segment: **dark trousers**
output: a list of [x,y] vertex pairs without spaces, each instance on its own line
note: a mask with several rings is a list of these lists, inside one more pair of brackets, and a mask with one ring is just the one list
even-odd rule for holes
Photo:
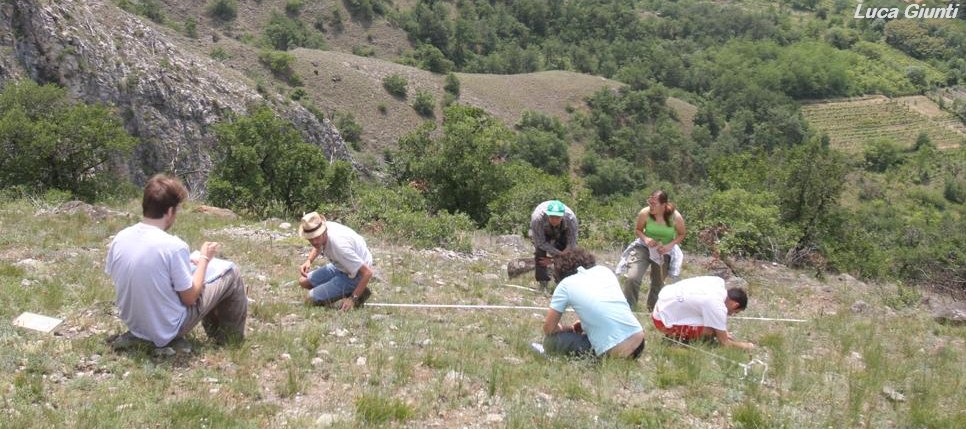
[[572,356],[594,356],[592,346],[587,335],[573,332],[559,332],[554,334],[545,336],[543,343],[545,349],[548,354]]

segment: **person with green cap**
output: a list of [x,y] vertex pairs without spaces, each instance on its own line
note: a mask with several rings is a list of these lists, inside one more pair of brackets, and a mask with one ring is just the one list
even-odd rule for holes
[[535,248],[535,277],[540,286],[541,291],[547,291],[550,278],[548,267],[552,263],[552,258],[565,251],[577,248],[578,221],[573,211],[559,200],[549,200],[539,204],[532,213],[529,234]]

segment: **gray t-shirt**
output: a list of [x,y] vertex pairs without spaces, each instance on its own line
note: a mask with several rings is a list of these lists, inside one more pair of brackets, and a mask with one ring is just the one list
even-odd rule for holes
[[641,325],[633,314],[621,289],[617,277],[608,267],[598,265],[588,269],[578,268],[577,273],[567,277],[558,284],[551,299],[550,308],[562,314],[568,306],[573,308],[580,320],[582,326],[596,354],[601,355],[633,335],[643,330]]
[[139,222],[119,232],[111,242],[106,259],[105,271],[113,280],[116,293],[116,302],[122,319],[130,331],[137,337],[149,340],[159,347],[168,344],[178,333],[187,313],[187,309],[181,301],[178,292],[192,288],[192,273],[189,264],[189,247],[184,241],[156,227]]
[[348,227],[333,221],[327,221],[326,225],[328,237],[328,241],[323,249],[323,255],[339,270],[353,279],[363,265],[373,267],[373,259],[364,238]]

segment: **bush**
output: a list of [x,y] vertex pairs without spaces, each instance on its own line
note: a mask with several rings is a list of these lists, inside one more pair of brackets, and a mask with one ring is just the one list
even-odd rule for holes
[[498,121],[479,108],[455,105],[444,110],[443,134],[434,133],[434,124],[430,122],[400,139],[397,151],[389,152],[387,161],[391,175],[400,183],[416,182],[426,189],[427,197],[432,209],[467,213],[478,225],[484,225],[489,217],[488,204],[508,189],[511,183],[500,160],[505,156],[505,145],[512,137],[511,132]]
[[298,16],[304,6],[304,0],[286,0],[285,7],[285,11],[287,15],[294,16]]
[[354,149],[359,150],[358,145],[361,139],[361,135],[363,130],[362,126],[355,121],[354,115],[350,112],[336,112],[333,118],[336,126],[344,140],[352,144]]
[[404,77],[398,74],[394,74],[383,78],[383,86],[389,94],[402,99],[405,99],[407,95],[408,80]]
[[395,243],[409,245],[418,248],[431,248],[440,247],[461,251],[471,251],[472,247],[470,238],[475,227],[473,221],[463,213],[451,214],[444,212],[429,214],[427,201],[417,190],[408,186],[387,187],[369,185],[354,190],[354,197],[351,204],[333,204],[323,206],[323,211],[352,225],[363,226],[369,231]]
[[231,58],[231,55],[220,46],[215,48],[210,52],[209,56],[213,59],[221,61],[226,60]]
[[412,106],[416,112],[425,117],[431,117],[434,115],[435,101],[431,92],[427,90],[418,90]]
[[307,29],[301,20],[291,18],[277,12],[273,12],[271,17],[263,32],[265,38],[270,46],[277,50],[284,51],[298,47],[302,47],[314,49],[322,49],[326,46],[325,41],[321,34]]
[[954,178],[950,178],[946,180],[943,194],[945,199],[952,203],[962,204],[966,203],[966,180],[962,180]]
[[207,11],[210,16],[221,21],[226,22],[234,20],[237,15],[237,0],[213,0],[208,5]]
[[880,139],[866,145],[864,153],[865,165],[866,170],[874,172],[883,172],[900,163],[902,149],[898,144],[888,139]]
[[461,85],[460,81],[457,76],[453,73],[448,73],[445,78],[444,91],[455,96],[459,96],[461,89]]
[[569,193],[569,184],[566,178],[549,175],[528,164],[520,162],[513,162],[506,169],[507,175],[513,182],[512,186],[488,204],[488,209],[491,215],[486,225],[488,229],[500,233],[515,233],[523,235],[529,229],[530,215],[536,205],[551,198],[561,198]]
[[724,191],[715,192],[709,197],[690,209],[688,219],[688,229],[696,233],[706,228],[724,226],[726,231],[719,243],[719,250],[724,254],[773,260],[779,259],[796,243],[798,231],[782,222],[776,196],[768,192],[751,193],[738,187]]
[[297,75],[292,67],[295,61],[295,57],[287,52],[277,51],[270,51],[266,50],[259,53],[259,61],[265,65],[278,77],[287,81],[292,85],[297,85],[301,83],[301,79]]
[[100,105],[73,104],[69,99],[66,90],[52,85],[40,86],[29,80],[7,83],[0,95],[0,187],[4,188],[21,185],[41,192],[52,189],[67,191],[79,198],[90,201],[121,194],[125,191],[126,178],[119,174],[114,161],[128,158],[138,142],[123,129],[121,122],[111,109]]
[[208,199],[213,204],[258,216],[275,215],[285,216],[316,210],[320,203],[345,198],[351,183],[352,170],[341,161],[330,165],[324,152],[317,146],[303,142],[292,125],[281,120],[267,107],[258,107],[250,116],[238,118],[230,122],[217,124],[214,129],[218,139],[215,165],[208,181]]

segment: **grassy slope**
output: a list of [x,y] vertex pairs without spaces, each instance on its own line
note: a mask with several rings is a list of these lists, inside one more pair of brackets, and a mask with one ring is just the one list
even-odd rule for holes
[[[123,329],[112,303],[114,292],[102,269],[106,246],[113,234],[136,220],[136,216],[93,220],[82,214],[45,214],[43,201],[0,202],[0,319],[11,320],[24,310],[66,319],[56,335],[45,335],[0,324],[0,381],[4,394],[3,427],[270,427],[365,426],[393,420],[402,427],[964,427],[966,400],[961,393],[966,374],[966,330],[935,324],[920,306],[918,293],[889,284],[868,285],[843,275],[820,281],[807,274],[768,264],[744,263],[741,269],[753,299],[746,316],[804,318],[808,323],[772,323],[732,320],[731,331],[760,345],[751,355],[706,346],[687,350],[659,340],[644,314],[640,314],[649,342],[639,361],[596,364],[543,359],[529,351],[529,343],[540,339],[542,311],[477,311],[368,308],[348,313],[304,306],[293,276],[308,247],[275,220],[262,222],[229,221],[183,210],[173,231],[195,248],[206,238],[223,242],[223,256],[239,263],[251,299],[247,342],[227,348],[212,347],[199,327],[190,337],[195,353],[160,359],[145,351],[115,354],[103,343],[106,336]],[[373,248],[382,281],[375,284],[373,302],[495,304],[543,307],[548,298],[504,285],[535,286],[529,279],[506,280],[502,266],[509,258],[527,254],[527,247],[498,244],[492,237],[476,236],[474,254],[413,250],[363,231]],[[708,260],[689,255],[684,277],[706,273]],[[753,366],[747,379],[738,364],[757,358],[769,367]],[[612,266],[618,249],[596,249],[605,264]],[[895,403],[883,393],[891,388],[905,396]],[[136,213],[136,201],[121,209]]]

